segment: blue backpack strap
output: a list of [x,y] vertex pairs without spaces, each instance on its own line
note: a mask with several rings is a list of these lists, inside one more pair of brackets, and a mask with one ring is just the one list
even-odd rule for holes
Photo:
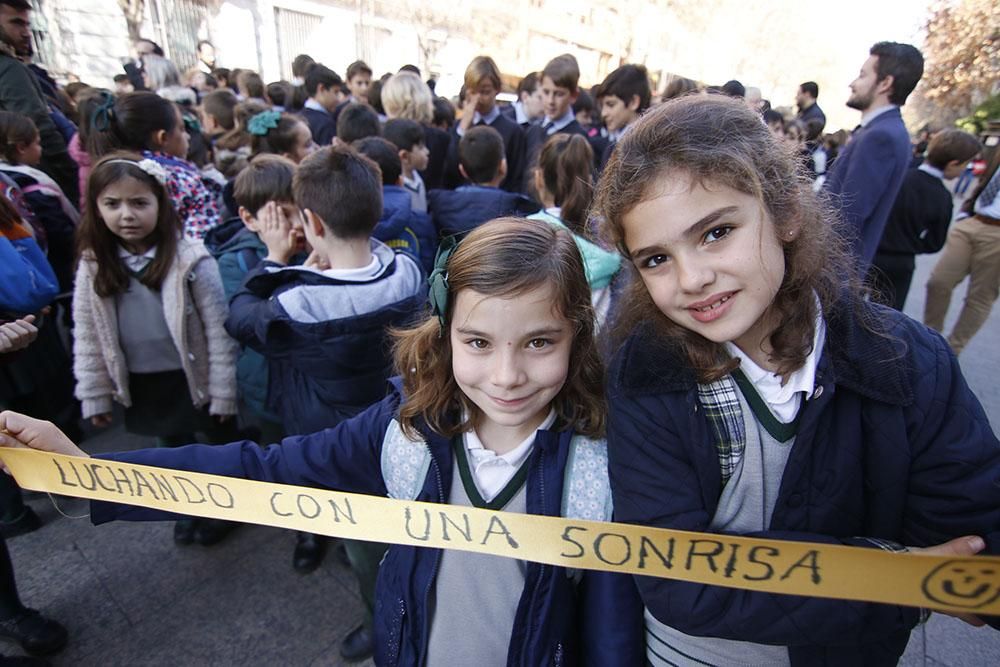
[[612,521],[613,507],[608,468],[607,442],[603,439],[594,439],[579,435],[574,435],[571,440],[564,476],[563,498],[561,515],[566,518],[597,521]]
[[398,421],[394,418],[389,424],[383,439],[381,458],[381,471],[390,498],[405,500],[415,500],[422,489],[431,463],[431,455],[425,441],[411,439],[404,433]]

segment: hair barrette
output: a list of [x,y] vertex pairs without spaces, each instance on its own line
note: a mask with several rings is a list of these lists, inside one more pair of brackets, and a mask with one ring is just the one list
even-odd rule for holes
[[447,326],[447,316],[449,289],[448,276],[448,262],[459,242],[458,236],[454,235],[445,238],[441,243],[435,256],[434,267],[428,279],[429,293],[428,295],[432,313],[437,317],[440,324],[439,337],[444,337]]
[[257,136],[266,136],[270,130],[277,127],[281,116],[280,112],[273,110],[266,110],[255,115],[250,118],[247,124],[247,129],[250,134]]

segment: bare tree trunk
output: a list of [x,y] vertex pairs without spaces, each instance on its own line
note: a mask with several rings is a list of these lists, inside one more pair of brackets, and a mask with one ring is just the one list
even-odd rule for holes
[[144,8],[145,4],[144,0],[118,0],[118,4],[122,10],[126,20],[130,42],[136,42],[140,37],[140,31],[144,13]]

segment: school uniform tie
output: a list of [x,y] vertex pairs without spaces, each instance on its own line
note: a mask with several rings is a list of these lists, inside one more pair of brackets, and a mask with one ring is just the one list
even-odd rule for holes
[[985,188],[977,199],[976,204],[980,206],[988,206],[992,204],[1000,190],[1000,168],[994,174]]

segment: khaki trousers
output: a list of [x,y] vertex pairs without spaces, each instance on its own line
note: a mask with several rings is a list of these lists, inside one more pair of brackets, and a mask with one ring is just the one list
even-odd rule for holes
[[1000,226],[985,223],[971,216],[959,221],[952,226],[941,256],[928,281],[924,318],[924,324],[938,331],[943,331],[945,317],[950,303],[952,291],[966,276],[970,277],[969,287],[961,313],[947,341],[958,355],[988,318],[993,304],[1000,294]]

